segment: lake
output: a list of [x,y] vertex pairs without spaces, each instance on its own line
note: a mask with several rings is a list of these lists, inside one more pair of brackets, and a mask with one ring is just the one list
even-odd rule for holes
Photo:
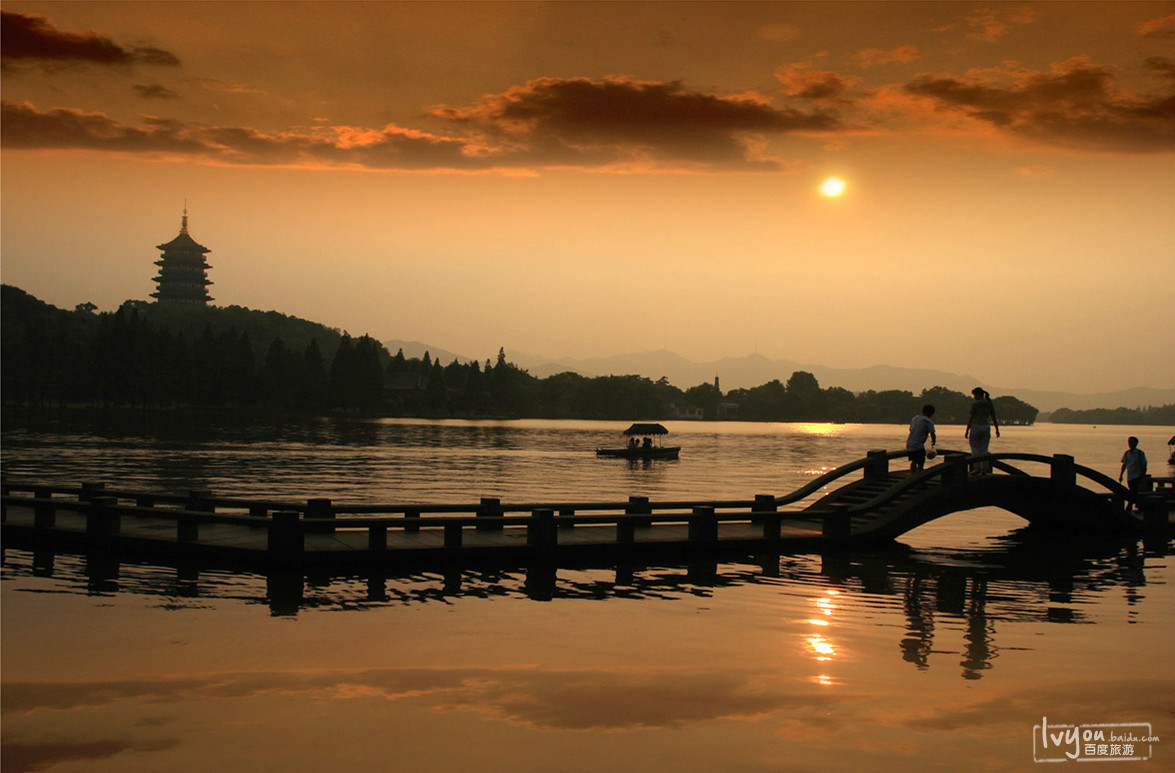
[[[126,564],[100,575],[85,557],[3,551],[1,702],[4,772],[404,771],[413,773],[919,771],[1025,771],[1047,762],[1085,769],[1067,755],[1094,757],[1092,770],[1171,771],[1175,758],[1174,591],[1170,557],[1133,539],[1063,539],[1026,530],[1018,517],[987,507],[929,523],[881,550],[722,559],[717,565],[575,566],[557,569],[553,593],[532,593],[528,566],[404,573],[391,576],[309,576],[297,607],[274,607],[271,579],[246,573]],[[783,494],[873,449],[902,447],[906,431],[902,426],[665,422],[682,458],[645,464],[595,458],[593,448],[619,443],[624,423],[557,421],[428,421],[325,419],[264,422],[151,415],[61,423],[5,421],[0,465],[6,478],[73,484],[91,480],[163,491],[365,502],[461,503],[492,495],[504,501],[751,498],[756,494]],[[1044,425],[1007,428],[992,450],[1064,454],[1116,478],[1127,435],[1138,435],[1154,476],[1175,474],[1166,463],[1169,428]],[[966,448],[962,427],[939,426],[939,448]]]

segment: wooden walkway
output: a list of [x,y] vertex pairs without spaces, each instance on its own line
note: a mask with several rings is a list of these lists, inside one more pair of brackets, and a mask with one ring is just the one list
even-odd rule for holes
[[[969,476],[968,465],[976,461],[962,453],[946,452],[940,462],[915,475],[890,471],[891,460],[905,460],[905,452],[876,451],[785,496],[758,495],[748,500],[655,503],[644,497],[609,503],[505,504],[495,498],[462,505],[347,505],[320,498],[297,502],[222,498],[200,491],[174,495],[119,490],[100,484],[60,487],[5,481],[3,485],[3,538],[6,546],[109,552],[128,557],[169,557],[215,564],[283,567],[389,565],[459,561],[510,561],[678,557],[721,552],[765,553],[889,541],[917,526],[951,513],[983,506],[1002,507],[1044,527],[1083,532],[1144,532],[1165,544],[1175,490],[1170,479],[1156,480],[1153,494],[1136,498],[1109,477],[1075,464],[1072,457],[1001,454],[985,457],[994,467],[993,475]],[[1020,468],[1026,464],[1041,466],[1045,473],[1033,475]],[[1145,518],[1128,512],[1128,503],[1145,510]]]

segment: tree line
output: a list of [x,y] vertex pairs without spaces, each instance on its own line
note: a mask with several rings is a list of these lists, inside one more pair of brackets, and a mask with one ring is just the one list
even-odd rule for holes
[[[965,423],[971,401],[968,396],[939,386],[918,393],[896,390],[854,393],[838,387],[822,388],[811,373],[799,371],[786,380],[723,393],[716,382],[681,389],[666,381],[632,375],[591,377],[569,372],[538,378],[509,362],[501,348],[495,360],[443,363],[426,353],[420,358],[390,353],[378,342],[272,312],[255,312],[237,307],[182,307],[129,301],[116,311],[97,313],[91,304],[80,304],[73,312],[56,309],[11,286],[3,286],[0,374],[4,404],[40,406],[94,405],[153,408],[262,406],[295,411],[443,418],[460,417],[563,418],[634,420],[689,418],[759,421],[819,421],[905,423],[928,402],[936,405],[935,419],[942,423]],[[996,398],[997,413],[1003,423],[1034,423],[1038,410],[1014,397]]]
[[1059,408],[1050,415],[1049,421],[1055,423],[1082,424],[1133,425],[1175,425],[1175,405],[1137,407],[1133,409],[1128,408],[1075,410],[1067,408]]

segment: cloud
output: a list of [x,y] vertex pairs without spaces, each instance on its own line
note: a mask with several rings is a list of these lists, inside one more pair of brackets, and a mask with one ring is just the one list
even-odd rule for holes
[[90,32],[82,34],[66,32],[57,29],[44,17],[5,11],[0,11],[0,59],[5,70],[28,63],[50,68],[68,66],[95,65],[103,66],[140,64],[164,66],[177,66],[181,63],[176,56],[161,49],[150,47],[122,47],[109,38]]
[[0,749],[0,766],[7,773],[32,773],[49,769],[61,763],[76,761],[92,761],[106,759],[133,748],[133,744],[126,741],[103,740],[86,742],[63,742],[59,743],[29,742],[28,743],[6,738]]
[[[3,103],[1,143],[9,149],[79,149],[128,153],[188,155],[223,164],[337,166],[377,169],[478,171],[565,168],[658,171],[773,170],[783,168],[783,161],[764,156],[765,136],[776,134],[837,131],[841,126],[832,112],[776,108],[757,96],[722,97],[686,90],[678,83],[640,82],[619,78],[601,80],[547,78],[486,97],[467,107],[436,106],[428,114],[452,132],[447,136],[390,125],[377,129],[348,126],[324,126],[269,133],[246,127],[218,127],[145,116],[133,126],[106,115],[61,107],[43,111],[28,102]],[[167,96],[166,91],[141,86],[140,96]]]
[[529,157],[551,165],[597,166],[629,163],[648,167],[690,165],[725,168],[778,168],[778,162],[756,156],[752,135],[834,131],[842,127],[832,113],[772,107],[765,99],[752,96],[723,97],[687,90],[678,82],[635,81],[618,76],[598,80],[583,78],[540,78],[498,94],[487,95],[474,105],[458,108],[439,106],[430,111],[430,115],[481,134],[496,151]]
[[1175,39],[1175,14],[1164,17],[1161,17],[1143,22],[1138,29],[1138,35],[1141,37],[1148,37],[1163,40]]
[[163,703],[198,700],[233,699],[269,695],[340,700],[366,699],[417,700],[437,711],[468,711],[501,721],[543,729],[581,730],[674,727],[718,718],[753,717],[784,710],[793,721],[818,723],[837,699],[822,693],[783,691],[771,687],[768,673],[738,669],[710,672],[675,669],[438,668],[434,669],[379,669],[352,671],[241,672],[206,675],[196,678],[70,683],[11,682],[3,684],[3,713],[24,714],[47,710],[108,709],[127,700]]
[[1022,722],[1024,717],[1054,717],[1062,709],[1067,722],[1149,721],[1170,711],[1164,696],[1169,695],[1171,682],[1160,679],[1150,680],[1082,681],[1058,685],[1045,685],[1010,691],[985,700],[959,704],[952,710],[909,716],[893,716],[893,721],[917,728],[948,731],[962,731]]
[[775,76],[784,88],[784,93],[790,97],[817,101],[830,100],[839,100],[852,84],[849,79],[834,72],[817,70],[809,63],[795,63],[777,69]]
[[[1085,57],[1078,57],[1053,65],[1049,72],[1024,69],[972,71],[962,78],[923,76],[905,86],[905,92],[931,100],[939,112],[961,114],[1009,134],[1047,144],[1102,151],[1135,152],[1161,152],[1175,150],[1175,93],[1134,95],[1119,88],[1113,70],[1095,64]],[[1160,61],[1149,66],[1162,73],[1166,65]]]
[[859,52],[855,58],[859,66],[867,69],[892,63],[906,63],[920,59],[921,55],[917,45],[908,44],[891,50],[875,49],[869,49]]
[[133,87],[138,93],[140,97],[150,99],[171,99],[178,98],[178,93],[159,84],[152,84],[134,85]]
[[1036,11],[1027,7],[1000,6],[980,9],[965,18],[966,23],[973,31],[968,37],[987,42],[993,42],[1008,34],[1016,25],[1026,25],[1032,23],[1036,17]]
[[224,164],[310,166],[353,166],[386,169],[452,168],[459,169],[485,168],[465,155],[466,143],[391,126],[378,130],[360,130],[349,126],[268,134],[248,127],[218,127],[145,116],[138,125],[123,124],[103,114],[63,108],[41,111],[27,101],[0,104],[0,143],[7,149],[74,149],[165,156],[188,156]]

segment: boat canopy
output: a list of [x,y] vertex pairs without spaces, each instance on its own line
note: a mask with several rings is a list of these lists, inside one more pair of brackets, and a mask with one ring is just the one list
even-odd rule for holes
[[640,435],[640,436],[663,435],[668,434],[668,430],[662,425],[658,423],[635,423],[622,433],[626,436]]

